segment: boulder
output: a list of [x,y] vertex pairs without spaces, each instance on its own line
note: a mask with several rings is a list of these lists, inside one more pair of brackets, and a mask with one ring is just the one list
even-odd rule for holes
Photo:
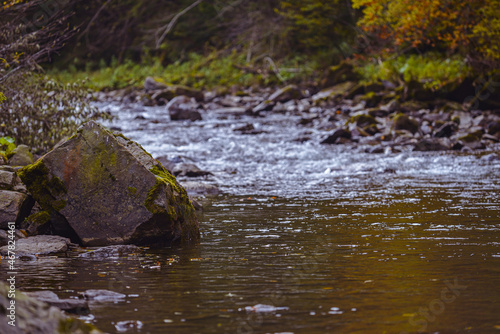
[[8,190],[0,190],[0,229],[8,229],[8,222],[14,222],[19,223],[25,219],[29,214],[34,203],[32,198],[26,194],[14,191]]
[[50,217],[51,230],[55,234],[67,237],[85,246],[105,246],[115,244],[135,244],[140,245],[163,244],[171,244],[175,242],[196,242],[200,239],[197,219],[186,192],[166,169],[139,145],[120,134],[114,134],[94,122],[88,122],[72,137],[65,143],[45,155],[32,165],[26,167],[19,171],[19,175],[33,196]]
[[175,121],[178,120],[187,120],[194,121],[202,119],[201,115],[197,110],[199,105],[194,98],[190,98],[186,96],[177,96],[170,101],[165,107],[170,116],[171,120]]
[[[60,253],[66,252],[71,242],[68,238],[52,235],[38,235],[40,236],[35,236],[21,239],[17,240],[15,246],[16,252],[15,250],[16,255],[23,256],[28,255],[44,255]],[[6,245],[0,248],[0,254],[6,255],[8,250]]]
[[33,156],[28,146],[24,145],[20,145],[15,149],[13,150],[13,154],[10,158],[8,162],[10,166],[25,166],[33,163]]
[[[8,299],[9,287],[0,281],[0,333],[19,334],[23,334],[27,333],[34,334],[61,333],[88,334],[96,334],[103,333],[92,325],[66,315],[59,309],[46,303],[30,297],[16,290],[14,299]],[[11,320],[8,316],[10,313],[9,309],[11,301],[15,301],[15,327],[8,324]]]

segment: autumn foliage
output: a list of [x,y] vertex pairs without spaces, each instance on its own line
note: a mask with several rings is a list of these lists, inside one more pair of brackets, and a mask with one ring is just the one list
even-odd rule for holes
[[353,7],[362,11],[363,16],[358,22],[365,32],[369,33],[380,42],[385,42],[385,46],[390,46],[402,49],[414,48],[421,51],[436,50],[451,53],[461,53],[468,56],[470,60],[480,65],[494,66],[500,62],[500,0],[352,0]]

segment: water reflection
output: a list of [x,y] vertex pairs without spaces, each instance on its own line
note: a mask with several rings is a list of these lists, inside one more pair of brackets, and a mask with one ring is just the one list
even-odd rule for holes
[[[125,294],[126,299],[105,303],[90,303],[91,315],[84,318],[108,332],[145,333],[381,333],[422,332],[453,333],[458,332],[495,333],[500,325],[500,200],[500,161],[487,162],[473,155],[403,153],[374,156],[355,148],[327,147],[316,144],[324,134],[314,129],[308,136],[314,140],[303,144],[292,141],[301,131],[294,116],[273,115],[259,121],[267,133],[255,136],[246,136],[233,132],[231,124],[248,119],[220,119],[207,115],[203,121],[192,124],[163,122],[164,110],[149,108],[141,110],[110,105],[121,117],[115,125],[155,155],[182,156],[192,159],[201,167],[215,174],[206,181],[218,184],[228,195],[217,197],[201,217],[202,244],[192,248],[148,250],[134,256],[101,260],[66,258],[40,258],[32,262],[19,262],[18,286],[28,291],[50,289],[63,298],[75,298],[86,289],[106,289]],[[161,122],[133,121],[138,112]],[[7,262],[1,261],[0,279],[4,280]]]
[[[379,332],[398,333],[402,331],[417,332],[425,326],[425,332],[464,332],[468,328],[480,333],[493,332],[498,324],[500,273],[498,246],[500,242],[500,226],[496,204],[482,196],[470,199],[467,205],[458,203],[456,193],[412,189],[415,200],[408,201],[398,195],[382,206],[371,204],[365,205],[357,198],[350,201],[288,200],[267,198],[223,197],[205,213],[202,220],[203,240],[199,246],[188,249],[145,250],[141,255],[102,260],[62,258],[39,258],[36,262],[20,262],[19,286],[27,290],[52,289],[62,297],[75,297],[86,289],[107,289],[126,294],[128,298],[114,303],[91,303],[91,321],[107,332],[148,333],[274,333]],[[458,294],[442,291],[456,285]],[[268,311],[258,312],[253,310],[268,306],[275,308]]]

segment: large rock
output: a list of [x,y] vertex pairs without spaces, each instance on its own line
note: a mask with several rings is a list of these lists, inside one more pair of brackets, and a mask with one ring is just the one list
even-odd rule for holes
[[[11,299],[9,297],[10,292],[9,287],[0,281],[0,333],[19,334],[24,334],[28,333],[33,334],[62,333],[87,334],[94,334],[103,333],[92,325],[66,315],[59,309],[46,303],[27,296],[19,291],[15,291],[15,298]],[[8,310],[14,300],[15,314],[15,323],[8,324],[12,319],[8,317],[11,315],[11,310]]]
[[115,244],[135,244],[139,245],[168,244],[175,242],[197,242],[199,238],[198,224],[193,207],[184,189],[176,180],[159,162],[155,160],[138,144],[124,137],[110,132],[94,122],[89,122],[80,128],[78,132],[65,143],[42,157],[34,164],[21,169],[19,175],[35,199],[50,216],[50,222],[53,233],[71,238],[85,246],[103,246]]

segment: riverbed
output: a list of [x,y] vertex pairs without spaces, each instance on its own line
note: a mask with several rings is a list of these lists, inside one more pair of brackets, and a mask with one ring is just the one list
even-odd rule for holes
[[[369,154],[363,145],[320,145],[328,131],[299,125],[300,117],[294,114],[272,113],[264,117],[206,111],[201,121],[171,122],[163,107],[146,107],[134,104],[100,103],[101,110],[107,110],[118,118],[105,124],[139,143],[155,157],[175,158],[192,163],[212,174],[199,180],[218,186],[223,194],[204,201],[204,213],[200,216],[201,244],[190,248],[150,249],[139,255],[101,260],[49,257],[19,264],[18,287],[27,291],[49,289],[64,297],[73,297],[88,289],[106,289],[126,294],[126,299],[112,303],[92,303],[90,315],[80,317],[111,333],[406,333],[498,333],[500,327],[500,161],[489,151],[479,153],[390,151],[380,154]],[[236,129],[251,124],[254,130],[250,135]],[[3,272],[7,263],[0,263]]]

